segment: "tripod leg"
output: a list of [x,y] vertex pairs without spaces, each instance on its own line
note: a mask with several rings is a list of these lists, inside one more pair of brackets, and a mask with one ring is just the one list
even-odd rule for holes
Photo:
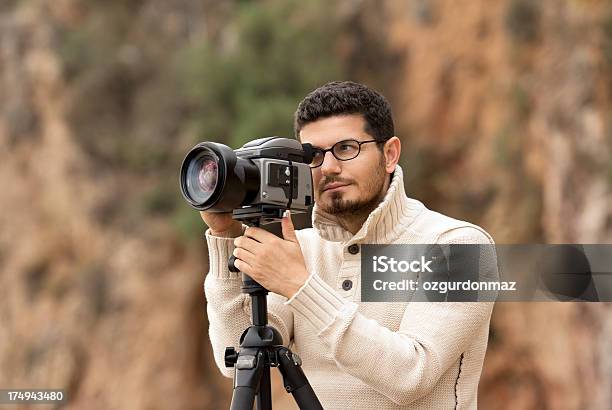
[[292,392],[295,400],[301,410],[311,410],[309,409],[317,410],[321,410],[323,409],[314,391],[309,383],[308,383]]
[[270,367],[265,366],[262,370],[262,374],[259,385],[259,389],[256,400],[256,410],[271,410],[272,406],[271,387]]
[[234,388],[230,410],[249,410],[253,409],[253,405],[255,398],[255,389],[250,387],[242,386],[238,386]]
[[301,362],[298,357],[291,352],[288,348],[281,346],[277,351],[279,369],[283,377],[285,389],[292,394],[296,402],[301,410],[323,410],[323,408],[300,366]]
[[[266,368],[263,352],[259,349],[249,348],[240,349],[235,365],[234,386],[230,410],[252,410],[256,394],[261,392],[260,385],[261,380]],[[259,409],[262,396],[258,395],[257,401],[258,403],[258,410],[267,410],[271,407]],[[266,396],[269,400],[270,393],[262,395],[265,400]],[[267,370],[269,384],[269,367]]]

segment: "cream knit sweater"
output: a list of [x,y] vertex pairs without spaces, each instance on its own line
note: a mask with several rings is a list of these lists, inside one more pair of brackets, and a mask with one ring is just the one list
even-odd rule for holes
[[[330,215],[324,215],[316,205],[313,211],[313,228],[296,231],[310,276],[306,283],[290,300],[272,293],[268,297],[269,323],[281,333],[284,343],[301,356],[305,373],[325,409],[476,409],[477,389],[487,345],[489,324],[493,303],[459,302],[360,303],[360,250],[354,255],[347,250],[352,244],[494,243],[490,235],[478,226],[448,217],[428,209],[420,202],[407,197],[404,190],[402,169],[397,166],[389,189],[381,203],[369,216],[360,230],[354,235],[340,227]],[[223,356],[225,346],[238,346],[241,333],[250,325],[250,298],[240,292],[241,277],[227,270],[227,260],[233,252],[233,239],[214,237],[207,231],[210,271],[205,281],[210,336],[216,363],[225,376],[233,378],[233,368],[225,368]],[[348,290],[343,289],[342,284],[347,279],[354,285]]]

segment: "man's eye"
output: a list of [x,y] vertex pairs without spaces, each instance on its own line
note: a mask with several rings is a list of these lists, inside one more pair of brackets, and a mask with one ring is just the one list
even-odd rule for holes
[[344,144],[340,145],[340,150],[344,151],[348,151],[353,149],[353,146],[350,144]]

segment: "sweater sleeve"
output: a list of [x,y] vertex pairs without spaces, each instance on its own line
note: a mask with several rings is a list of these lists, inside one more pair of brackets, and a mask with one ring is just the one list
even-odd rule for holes
[[[209,272],[204,283],[204,287],[207,303],[207,313],[209,324],[209,331],[215,362],[224,376],[232,378],[234,374],[234,368],[226,368],[224,362],[224,355],[225,347],[230,346],[238,347],[241,334],[246,328],[252,324],[251,313],[251,301],[249,296],[241,292],[242,278],[241,273],[230,272],[227,266],[227,262],[234,249],[233,238],[213,237],[207,229],[206,235],[209,257]],[[283,304],[287,300],[283,296],[273,293],[269,293],[267,301],[268,307],[268,324],[279,331],[283,339],[283,343],[286,347],[293,340],[293,314],[289,307]]]
[[[446,371],[474,341],[474,336],[482,326],[488,326],[494,303],[474,302],[418,302],[408,303],[398,330],[393,331],[359,313],[357,304],[344,299],[330,286],[314,273],[299,292],[286,302],[294,311],[297,319],[308,321],[324,345],[330,352],[339,368],[360,380],[399,405],[406,405],[428,394]],[[488,236],[471,226],[450,231],[440,237],[437,243],[491,243]],[[477,341],[486,345],[487,340]]]

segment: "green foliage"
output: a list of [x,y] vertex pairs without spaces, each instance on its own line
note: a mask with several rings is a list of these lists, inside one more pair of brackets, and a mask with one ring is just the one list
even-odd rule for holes
[[519,43],[529,44],[537,41],[539,36],[540,28],[540,11],[538,2],[527,0],[512,0],[507,10],[505,18],[505,24],[506,30],[512,39]]
[[133,22],[133,15],[143,1],[139,0],[127,2],[119,0],[100,2],[93,0],[80,0],[87,16],[81,24],[73,27],[61,27],[58,33],[58,51],[63,63],[65,76],[68,81],[76,80],[80,76],[95,73],[97,69],[107,66],[115,60],[118,51],[125,41]]
[[175,230],[184,243],[189,243],[198,239],[205,231],[206,227],[198,212],[186,205],[182,205],[176,209],[176,210],[171,216],[170,221]]
[[602,48],[603,53],[608,65],[612,65],[612,6],[603,20],[601,25],[603,34]]
[[522,159],[520,150],[519,131],[515,125],[509,122],[499,130],[494,140],[494,150],[495,162],[501,166],[501,168],[515,170],[522,165],[521,164]]
[[[607,125],[606,138],[606,148],[608,153],[612,153],[612,110],[609,110]],[[612,187],[612,161],[607,161],[607,181],[609,186]]]
[[507,91],[507,98],[510,103],[508,107],[507,117],[501,125],[494,140],[494,154],[496,162],[506,169],[516,170],[522,166],[523,162],[522,148],[524,145],[524,137],[528,132],[525,128],[532,111],[532,104],[531,97],[528,92],[529,87],[524,86],[520,81],[515,81]]
[[79,289],[84,296],[83,298],[86,302],[85,306],[86,310],[81,314],[87,314],[91,316],[90,320],[85,322],[91,323],[103,316],[111,306],[112,299],[111,290],[111,285],[109,277],[104,265],[98,261],[93,261],[86,264],[79,273]]
[[85,30],[67,30],[61,33],[61,38],[58,52],[63,63],[65,76],[68,81],[72,80],[93,64],[93,61],[96,55],[88,45],[91,41],[89,32]]
[[528,118],[532,111],[532,102],[529,94],[526,88],[521,85],[517,83],[514,86],[511,91],[511,96],[514,102],[514,109],[517,120],[521,121],[521,123],[527,121]]
[[219,44],[201,44],[185,49],[178,65],[184,93],[194,108],[193,124],[200,138],[226,142],[235,148],[256,137],[274,135],[290,137],[292,133],[292,116],[299,102],[307,92],[327,81],[338,79],[341,73],[341,66],[335,55],[334,45],[338,24],[321,1],[304,3],[295,1],[269,1],[265,7],[257,3],[245,3],[240,5],[231,26],[231,39]]
[[[183,128],[198,140],[212,140],[225,143],[236,148],[257,137],[272,135],[291,137],[293,133],[293,114],[299,102],[309,91],[326,82],[341,78],[341,63],[335,55],[334,40],[338,33],[338,25],[328,7],[319,1],[305,3],[296,1],[282,1],[274,0],[263,5],[251,2],[238,3],[234,17],[226,29],[224,40],[217,43],[206,41],[189,46],[179,52],[176,67],[182,96],[188,101],[190,115]],[[179,198],[182,203],[177,206],[172,217],[172,222],[181,237],[190,240],[202,234],[204,226],[197,212],[190,208]]]
[[167,216],[175,209],[178,204],[179,200],[177,193],[178,189],[174,186],[170,186],[169,184],[163,184],[154,185],[154,188],[144,194],[142,201],[142,205],[146,213],[152,215],[158,215]]
[[19,0],[2,0],[0,3],[0,13],[6,13],[11,12],[15,9],[19,2]]
[[[68,118],[79,143],[96,172],[116,172],[132,175],[133,187],[121,200],[109,205],[110,214],[124,216],[107,218],[105,223],[120,223],[124,229],[139,229],[150,218],[166,218],[186,241],[202,234],[203,224],[197,212],[188,206],[179,193],[177,174],[184,154],[196,141],[211,140],[222,142],[236,148],[256,137],[275,135],[289,137],[293,136],[293,114],[300,100],[311,90],[328,81],[347,78],[349,70],[337,54],[338,37],[346,24],[334,9],[334,5],[323,1],[271,0],[260,2],[228,2],[228,14],[207,15],[216,28],[205,31],[194,31],[188,26],[199,19],[188,16],[188,8],[167,6],[173,15],[151,13],[151,1],[79,0],[84,14],[77,24],[58,28],[58,45],[65,76],[73,91],[73,102],[68,111]],[[174,24],[185,29],[171,32],[166,29]],[[159,32],[151,32],[151,27],[160,27]],[[369,50],[357,50],[356,53],[367,54]]]

